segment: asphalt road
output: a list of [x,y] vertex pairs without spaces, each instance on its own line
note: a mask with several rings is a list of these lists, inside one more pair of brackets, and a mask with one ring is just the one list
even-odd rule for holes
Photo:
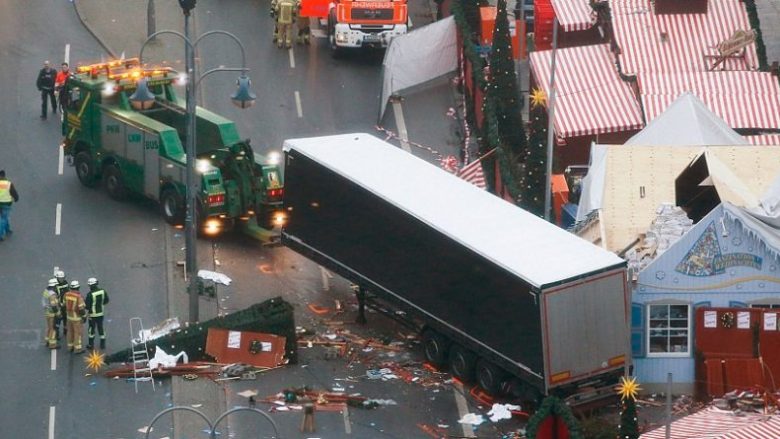
[[[22,195],[12,214],[15,235],[0,245],[0,276],[8,306],[0,308],[0,366],[4,372],[0,381],[5,397],[0,404],[0,421],[5,426],[1,437],[97,438],[144,437],[137,431],[172,402],[168,380],[155,393],[145,384],[137,396],[131,383],[87,376],[82,360],[60,349],[55,357],[41,345],[44,322],[39,303],[41,292],[55,265],[85,284],[88,277],[97,276],[112,297],[107,321],[109,351],[125,347],[129,341],[128,318],[141,315],[149,325],[168,316],[166,262],[182,258],[183,236],[162,223],[154,205],[139,200],[120,204],[109,199],[103,190],[84,189],[66,163],[60,173],[58,145],[61,136],[58,120],[39,121],[39,97],[33,83],[44,58],[58,64],[68,46],[70,60],[99,60],[104,52],[81,26],[67,0],[0,0],[0,59],[0,82],[13,103],[0,109],[0,162]],[[195,30],[227,29],[243,40],[259,104],[245,111],[233,107],[227,96],[234,91],[234,73],[218,73],[201,82],[201,105],[236,121],[240,132],[261,152],[278,151],[284,138],[361,131],[375,133],[382,52],[355,52],[333,60],[323,40],[316,39],[310,47],[297,46],[291,51],[277,49],[270,40],[272,26],[265,1],[199,1]],[[285,248],[263,248],[252,240],[236,235],[199,243],[199,266],[225,272],[235,281],[230,287],[220,288],[217,300],[201,302],[201,318],[240,309],[279,294],[295,305],[298,324],[322,329],[306,307],[311,303],[330,305],[335,297],[346,303],[350,298],[347,282],[322,272],[319,267]],[[367,383],[359,379],[349,390],[399,402],[373,411],[317,414],[318,433],[311,437],[427,437],[415,424],[455,424],[460,415],[452,388],[430,389],[398,382]],[[347,369],[343,360],[323,361],[320,349],[302,350],[300,364],[271,372],[259,382],[226,383],[224,390],[227,408],[247,403],[237,392],[253,387],[262,396],[289,386],[307,385],[325,389],[347,376],[364,375],[362,364]],[[411,97],[417,103],[407,110],[409,134],[447,154],[457,153],[452,121],[443,114],[451,98],[446,87]],[[240,62],[239,52],[228,39],[211,38],[198,47],[201,72],[219,65],[234,66]],[[397,337],[399,326],[375,314],[367,331],[378,337]],[[231,437],[247,437],[259,429],[252,419],[238,417],[229,421]],[[299,437],[299,417],[288,413],[274,415],[286,437]],[[427,17],[426,5],[414,2],[411,18],[421,24]],[[437,158],[422,147],[412,151],[433,161]],[[391,116],[385,116],[386,127],[396,130]],[[419,352],[412,351],[407,359],[419,361]],[[452,434],[462,434],[462,429],[453,427]],[[491,437],[489,427],[479,432]],[[165,437],[166,427],[156,432]]]
[[56,352],[56,356],[42,345],[44,321],[40,303],[42,291],[55,266],[63,268],[71,279],[78,279],[84,286],[88,277],[97,276],[111,296],[107,320],[109,349],[129,344],[128,318],[141,314],[155,320],[164,318],[166,310],[163,242],[154,238],[163,225],[154,208],[141,203],[114,204],[101,190],[88,190],[80,185],[71,168],[65,165],[60,176],[58,147],[60,138],[59,117],[52,116],[46,121],[39,120],[40,98],[35,86],[35,76],[46,58],[57,67],[69,43],[70,58],[94,58],[102,52],[99,47],[80,25],[69,2],[49,0],[30,2],[23,0],[0,0],[0,77],[5,103],[0,109],[0,164],[18,189],[21,199],[12,212],[13,236],[0,244],[0,275],[4,305],[0,309],[0,387],[4,391],[0,403],[1,437],[12,438],[91,438],[128,437],[167,405],[170,397],[166,383],[152,395],[151,387],[142,388],[137,396],[131,383],[86,376],[82,356],[71,356],[64,348]]

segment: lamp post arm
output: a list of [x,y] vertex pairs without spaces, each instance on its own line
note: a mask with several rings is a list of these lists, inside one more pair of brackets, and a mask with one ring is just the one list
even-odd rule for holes
[[199,86],[200,82],[207,76],[213,73],[220,72],[226,72],[224,71],[233,72],[245,72],[249,70],[248,68],[223,67],[211,69],[203,73],[198,79],[195,86]]
[[149,36],[143,44],[140,50],[139,57],[139,63],[143,66],[143,54],[146,46],[150,42],[157,36],[163,34],[170,34],[175,35],[179,37],[194,51],[194,44],[183,34],[177,31],[169,30],[162,30],[156,32]]
[[242,67],[246,72],[246,62],[245,49],[241,41],[233,34],[229,32],[221,30],[213,30],[204,33],[197,38],[193,44],[193,47],[197,46],[200,41],[204,38],[211,35],[216,34],[220,34],[225,35],[229,37],[235,41],[239,47],[241,51],[242,59]]

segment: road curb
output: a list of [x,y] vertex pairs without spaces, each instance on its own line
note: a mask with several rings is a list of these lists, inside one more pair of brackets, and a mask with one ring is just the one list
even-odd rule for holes
[[118,58],[116,52],[111,49],[97,34],[88,22],[80,10],[78,4],[80,0],[71,0],[71,4],[72,3],[77,16],[84,27],[93,37],[110,56],[115,59]]

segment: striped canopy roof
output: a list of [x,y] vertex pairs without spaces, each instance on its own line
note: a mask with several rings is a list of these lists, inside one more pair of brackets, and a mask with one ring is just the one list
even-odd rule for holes
[[[556,76],[555,80],[556,94],[554,121],[555,131],[558,137],[565,138],[575,136],[592,135],[640,129],[643,125],[638,103],[629,84],[621,79],[614,66],[613,57],[607,44],[559,49],[556,53]],[[550,67],[552,51],[537,51],[530,54],[531,68],[537,85],[550,97]]]

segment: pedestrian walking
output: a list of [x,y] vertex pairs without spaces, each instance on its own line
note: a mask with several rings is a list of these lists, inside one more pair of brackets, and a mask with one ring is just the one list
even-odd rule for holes
[[61,346],[57,342],[57,332],[55,328],[55,321],[57,320],[60,313],[60,302],[55,289],[58,281],[54,278],[49,279],[47,288],[43,291],[42,302],[46,324],[46,344],[49,349],[57,349]]
[[10,225],[10,214],[13,203],[19,201],[19,196],[13,183],[6,178],[5,170],[0,170],[0,241],[4,241],[6,237],[12,233]]
[[63,330],[62,335],[67,336],[67,319],[64,298],[65,293],[69,290],[69,284],[65,276],[64,271],[58,270],[55,274],[55,278],[58,284],[55,286],[60,306],[60,313],[55,322],[55,329],[57,332],[57,339],[59,339],[59,327],[62,323]]
[[82,329],[83,321],[86,317],[86,306],[84,300],[79,291],[80,287],[79,282],[74,280],[70,284],[70,290],[64,294],[64,299],[67,316],[67,344],[69,351],[78,354],[85,352],[82,346]]
[[41,93],[41,119],[46,120],[47,116],[47,100],[50,99],[53,113],[56,113],[56,100],[54,95],[56,75],[57,74],[56,70],[51,67],[48,59],[44,64],[43,68],[39,72],[36,84],[37,88]]
[[90,290],[87,294],[85,302],[88,320],[88,341],[87,348],[90,350],[94,349],[94,341],[96,333],[100,335],[100,349],[105,350],[106,336],[103,321],[104,319],[105,305],[109,303],[109,297],[106,291],[98,285],[98,279],[94,278],[89,278],[87,282]]
[[55,80],[55,91],[60,111],[64,114],[69,102],[69,95],[67,91],[67,82],[70,77],[69,66],[68,62],[62,62],[61,69],[56,75]]

